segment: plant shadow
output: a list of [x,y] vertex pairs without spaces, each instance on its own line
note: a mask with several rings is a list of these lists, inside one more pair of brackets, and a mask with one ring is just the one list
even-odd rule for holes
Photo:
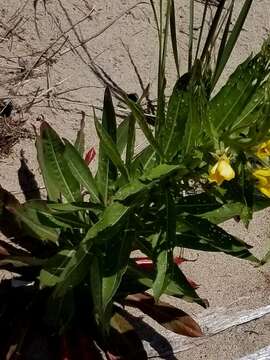
[[41,199],[41,196],[38,184],[36,180],[35,176],[31,170],[30,169],[27,163],[28,162],[24,155],[24,151],[22,149],[20,152],[20,160],[21,164],[19,169],[18,170],[18,178],[21,189],[24,195],[26,200],[37,199]]
[[148,324],[139,316],[135,316],[125,311],[123,314],[128,321],[132,324],[141,340],[149,343],[152,348],[156,351],[161,359],[172,360],[177,360],[177,358],[175,357],[173,349],[170,343],[166,338],[156,331],[153,327]]

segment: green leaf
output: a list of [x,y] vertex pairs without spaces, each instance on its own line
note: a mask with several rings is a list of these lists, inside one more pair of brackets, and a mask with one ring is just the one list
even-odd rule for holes
[[55,203],[49,202],[45,204],[47,205],[47,206],[52,212],[59,213],[70,213],[82,211],[95,210],[103,210],[103,209],[102,205],[97,204],[89,202],[66,203],[62,204],[63,203]]
[[[207,108],[207,104],[203,86],[200,84],[196,85],[195,83],[190,86],[189,91],[189,106],[188,119],[186,124],[185,129],[182,145],[183,152],[186,156],[194,146],[199,144],[202,131],[202,127],[205,122]],[[196,66],[199,70],[193,70],[200,72],[200,66],[199,62]],[[198,76],[201,77],[200,73]]]
[[130,170],[132,177],[136,178],[136,177],[140,176],[143,172],[143,170],[154,167],[156,164],[156,156],[154,151],[152,147],[150,146],[145,147],[140,153],[136,155],[131,165],[131,170]]
[[52,166],[48,164],[47,156],[44,154],[43,143],[41,136],[37,136],[36,139],[36,143],[37,157],[42,176],[49,200],[54,201],[58,201],[61,197],[60,191],[58,189],[55,185],[53,178],[50,176],[50,172],[52,168]]
[[[79,229],[89,227],[87,223],[81,221],[77,213],[66,213],[60,212],[58,215],[55,211],[54,213],[48,205],[46,201],[40,200],[31,200],[24,204],[23,206],[26,210],[29,215],[32,215],[33,218],[37,219],[38,222],[43,225],[52,228],[56,228],[73,229],[77,228]],[[62,203],[58,205],[63,205]]]
[[71,257],[75,252],[75,250],[71,250],[65,249],[67,250],[62,250],[45,262],[39,276],[40,288],[42,289],[46,287],[52,287],[56,285],[59,281],[59,277],[64,269],[63,264],[65,264]]
[[39,221],[38,217],[37,212],[34,208],[32,209],[26,205],[21,205],[18,203],[12,203],[14,202],[6,204],[6,209],[17,217],[17,219],[25,225],[27,230],[38,239],[45,241],[51,241],[57,244],[59,237],[59,232],[55,229],[44,225]]
[[[96,180],[99,187],[99,192],[103,195],[103,199],[105,204],[107,203],[109,182],[116,180],[117,176],[117,169],[114,163],[110,159],[108,152],[111,147],[115,150],[115,145],[117,142],[117,130],[115,113],[111,95],[109,88],[107,87],[105,91],[103,104],[102,127],[98,122],[95,115],[95,121],[97,132],[100,138],[99,149],[99,155],[98,168],[96,176]],[[100,136],[98,129],[102,133],[103,137]],[[120,154],[116,151],[117,155],[119,154],[118,159],[121,158]]]
[[108,239],[113,237],[119,230],[119,228],[128,214],[129,208],[119,203],[113,203],[105,209],[105,210],[99,221],[92,226],[84,237],[75,253],[66,265],[65,268],[60,277],[60,281],[55,290],[55,296],[60,296],[71,288],[79,284],[84,278],[89,270],[89,265],[92,261],[92,247],[95,242],[104,242]]
[[101,253],[96,251],[96,253],[92,260],[92,262],[90,265],[90,283],[91,291],[93,302],[95,319],[98,325],[102,328],[103,332],[106,332],[108,330],[109,322],[109,317],[106,317],[105,310],[103,305],[102,288],[102,278],[100,257]]
[[165,157],[169,162],[176,155],[179,150],[181,146],[181,142],[183,138],[185,130],[186,123],[188,118],[189,108],[189,99],[188,86],[190,78],[190,74],[185,74],[177,81],[174,87],[173,91],[169,100],[165,126],[162,127],[160,131],[160,135],[164,150]]
[[235,72],[230,77],[227,83],[213,99],[211,100],[209,108],[209,116],[212,123],[217,131],[221,132],[234,126],[235,122],[239,126],[239,117],[251,100],[254,94],[260,86],[266,75],[268,75],[270,71],[267,54],[263,51],[252,58],[248,58],[243,64],[239,65]]
[[[102,147],[105,152],[107,156],[112,162],[119,170],[122,174],[127,182],[129,178],[129,174],[127,169],[123,161],[122,160],[120,155],[115,144],[109,135],[96,118],[95,119],[95,123],[96,129],[102,145]],[[97,177],[97,184],[99,181],[99,177]]]
[[205,301],[198,296],[196,292],[192,287],[184,274],[180,268],[175,264],[173,264],[171,279],[166,289],[165,293],[169,295],[181,298],[186,301],[189,302],[195,302],[200,305],[204,307],[207,307]]
[[123,236],[119,238],[118,234],[116,239],[107,241],[106,248],[106,253],[105,257],[103,261],[103,270],[102,291],[103,305],[105,309],[113,298],[121,282],[122,278],[125,273],[127,269],[130,253],[132,249],[132,243],[134,239],[134,233],[128,229],[124,231]]
[[75,148],[65,139],[65,147],[64,156],[71,171],[73,175],[82,186],[87,189],[91,196],[91,200],[95,202],[100,202],[98,188],[95,180],[89,168],[85,162]]
[[[156,245],[155,245],[153,250],[157,253],[156,256],[156,264],[157,272],[156,277],[153,283],[152,288],[155,301],[158,301],[161,295],[163,294],[167,287],[170,279],[170,272],[171,268],[170,267],[172,260],[172,254],[167,248],[168,237],[166,232],[162,232],[164,233],[159,234]],[[163,248],[165,244],[165,249]]]
[[179,197],[176,202],[176,210],[177,214],[179,214],[185,212],[195,215],[196,214],[200,214],[220,208],[222,205],[222,203],[217,202],[216,198],[212,195],[208,193],[201,193],[199,194],[192,195],[181,197]]
[[261,120],[264,115],[260,112],[267,103],[267,90],[270,85],[270,79],[269,79],[256,89],[247,104],[244,108],[241,113],[231,127],[231,133],[238,131],[250,125],[258,123],[258,126],[262,122]]
[[[182,271],[178,267],[177,265],[173,264],[172,275],[167,287],[164,292],[168,295],[174,296],[182,299],[188,302],[195,302],[205,307],[204,301],[198,296],[196,292],[191,286]],[[127,284],[123,284],[123,291],[129,289],[129,293],[141,292],[146,290],[152,288],[155,276],[155,272],[150,271],[146,271],[139,268],[134,262],[130,261],[127,273]]]
[[80,128],[77,134],[76,140],[74,146],[76,150],[77,150],[81,157],[83,157],[85,149],[85,136],[84,132],[85,126],[85,114],[86,113],[82,112],[82,117],[80,125]]
[[135,119],[132,114],[129,117],[129,123],[128,134],[126,152],[126,165],[129,170],[133,159],[135,146],[136,134],[135,123]]
[[157,275],[152,287],[155,300],[157,301],[162,294],[166,289],[170,281],[172,276],[173,262],[173,250],[175,246],[176,226],[176,212],[174,198],[166,188],[163,188],[164,197],[164,201],[166,208],[166,227],[163,232],[159,235],[156,243],[153,249],[156,254],[156,261]]
[[43,122],[40,129],[41,134],[39,144],[37,148],[39,164],[43,175],[45,184],[48,190],[49,199],[56,201],[60,199],[61,195],[64,196],[67,201],[73,202],[81,199],[80,190],[80,186],[79,184],[70,171],[68,166],[63,156],[65,147],[58,135],[46,122]]
[[127,145],[127,143],[129,127],[130,118],[128,116],[127,118],[123,120],[117,128],[117,148],[120,155],[122,155]]
[[237,203],[229,203],[225,204],[218,208],[204,213],[200,215],[203,218],[207,220],[212,223],[217,224],[224,222],[236,216],[240,216],[241,213],[243,209],[243,204],[239,202],[235,202]]
[[145,136],[149,142],[149,143],[153,148],[158,155],[162,158],[164,157],[162,152],[150,128],[149,128],[145,118],[144,112],[138,104],[127,98],[126,102],[132,112],[132,114],[138,123],[138,124]]
[[258,261],[249,251],[250,246],[249,246],[242,241],[228,233],[226,231],[205,219],[200,218],[197,216],[188,215],[183,217],[183,220],[186,225],[188,225],[191,232],[196,235],[200,238],[202,243],[209,243],[211,247],[215,248],[218,250],[237,257],[257,262]]
[[132,242],[134,238],[134,233],[126,229],[122,237],[118,235],[113,239],[110,238],[104,245],[102,254],[97,252],[96,257],[91,266],[91,282],[92,294],[99,323],[100,321],[105,330],[109,320],[108,313],[114,297],[118,289],[124,275],[127,269],[130,254],[132,247]]
[[151,169],[146,171],[144,175],[143,175],[138,179],[136,179],[121,187],[117,192],[114,197],[115,200],[122,201],[126,200],[130,197],[136,195],[140,193],[149,190],[153,186],[159,181],[166,177],[170,176],[178,171],[181,173],[187,171],[184,167],[180,165],[173,165],[161,164]]
[[160,180],[177,172],[180,176],[181,175],[185,174],[187,170],[183,165],[178,165],[160,164],[153,168],[146,171],[140,178],[140,180],[144,182],[151,181]]

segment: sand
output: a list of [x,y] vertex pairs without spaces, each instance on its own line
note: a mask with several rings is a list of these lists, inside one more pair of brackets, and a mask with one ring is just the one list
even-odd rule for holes
[[[40,39],[35,31],[33,2],[20,0],[1,0],[0,8],[0,69],[1,79],[0,96],[13,98],[15,108],[24,107],[33,99],[33,92],[40,88],[39,94],[51,87],[54,95],[39,103],[23,114],[26,128],[32,129],[32,125],[39,127],[41,114],[63,137],[73,140],[79,125],[82,109],[87,115],[87,147],[97,146],[92,117],[91,105],[100,106],[104,89],[87,65],[87,57],[83,63],[71,50],[58,58],[56,62],[38,67],[22,87],[18,88],[20,72],[20,66],[29,69],[38,57],[31,54],[45,49],[60,33],[59,26],[65,31],[69,25],[57,1],[47,0],[47,14],[41,0],[37,1],[37,23]],[[123,12],[124,15],[100,35],[87,43],[91,55],[125,91],[140,93],[140,85],[123,44],[127,46],[145,84],[151,83],[151,92],[154,93],[157,79],[157,38],[149,5],[141,4],[129,11],[139,1],[127,0],[107,0],[99,1],[63,0],[64,5],[68,11],[73,23],[86,16],[93,5],[95,11],[80,26],[81,36],[85,39],[99,33]],[[200,254],[197,262],[183,264],[183,271],[200,285],[199,294],[209,300],[211,306],[254,308],[270,303],[269,266],[254,268],[251,264],[220,254]],[[261,319],[211,337],[205,344],[177,355],[179,359],[235,360],[262,347],[269,345],[270,331],[270,316]],[[269,0],[255,0],[246,24],[226,70],[227,75],[253,51],[257,51],[269,32],[270,26],[270,13]],[[36,160],[34,141],[30,139],[24,139],[17,143],[8,157],[0,159],[0,184],[23,199],[17,177],[17,172],[20,165],[20,150],[23,149],[29,166],[36,176],[41,187],[42,183]],[[265,254],[270,245],[270,210],[256,213],[248,231],[243,226],[232,221],[224,225],[228,231],[242,238],[254,246],[254,250],[257,255]],[[179,22],[178,26],[182,73],[185,69],[188,38],[185,34],[188,25],[186,18],[188,0],[175,0]],[[24,6],[16,19],[23,18],[12,35],[8,35],[5,41],[1,39],[16,22],[13,15],[16,9]],[[169,57],[167,77],[170,87],[175,79],[174,63]],[[176,303],[190,313],[195,314],[204,311],[197,306],[178,302]],[[74,46],[78,41],[69,32],[63,49],[70,47],[70,41]],[[73,88],[81,88],[62,95],[56,93]],[[186,252],[186,256],[194,257],[194,253]],[[52,109],[61,105],[65,110]],[[82,49],[77,49],[83,57]],[[9,61],[1,56],[8,57]],[[244,1],[239,1],[238,6]]]

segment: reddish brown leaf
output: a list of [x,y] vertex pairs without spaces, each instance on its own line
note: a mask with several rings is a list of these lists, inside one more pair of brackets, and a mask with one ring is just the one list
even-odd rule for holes
[[108,351],[106,353],[107,359],[112,360],[136,360],[138,359],[143,360],[147,360],[147,355],[143,347],[143,345],[134,328],[126,318],[120,313],[116,312],[111,320],[111,332],[110,334]]
[[169,330],[179,334],[191,337],[199,337],[203,335],[203,334],[198,324],[187,314],[183,311],[172,306],[171,305],[161,301],[155,303],[154,299],[151,295],[144,293],[138,293],[140,294],[129,295],[125,301],[125,305],[127,305],[138,308],[143,312],[151,317],[160,324]]
[[85,161],[88,166],[94,159],[96,155],[96,152],[94,147],[93,147],[86,153],[85,157]]

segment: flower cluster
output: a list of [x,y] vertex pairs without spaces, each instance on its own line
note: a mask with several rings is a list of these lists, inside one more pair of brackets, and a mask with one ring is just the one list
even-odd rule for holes
[[[235,172],[231,165],[230,160],[225,153],[218,157],[218,160],[214,166],[210,168],[208,179],[210,183],[215,182],[219,186],[225,181],[229,181],[235,178]],[[253,171],[252,175],[258,180],[257,187],[261,193],[270,198],[270,167],[264,167],[262,168],[258,168]],[[264,142],[257,147],[256,152],[256,156],[261,160],[267,160],[270,156],[270,139],[269,141]]]

